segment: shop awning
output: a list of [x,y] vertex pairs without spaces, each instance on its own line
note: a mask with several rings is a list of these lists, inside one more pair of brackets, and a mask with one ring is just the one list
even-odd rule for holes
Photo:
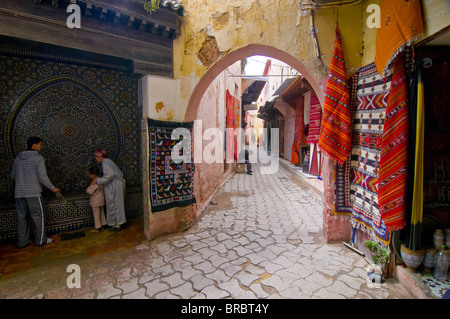
[[278,112],[274,107],[274,102],[272,101],[266,101],[265,105],[259,108],[257,117],[264,120],[268,120],[274,118],[277,112]]
[[280,96],[283,100],[283,101],[287,103],[293,107],[295,107],[295,100],[300,96],[305,94],[312,89],[310,85],[305,78],[301,77],[294,77],[296,78],[291,78],[284,81],[280,87],[276,90],[273,96]]
[[248,104],[252,104],[252,102],[256,101],[261,93],[262,90],[267,81],[257,80],[255,80],[244,92],[242,96],[242,105],[244,106]]
[[274,93],[272,96],[278,96],[282,95],[285,90],[298,78],[290,78],[286,80],[285,80],[281,85]]

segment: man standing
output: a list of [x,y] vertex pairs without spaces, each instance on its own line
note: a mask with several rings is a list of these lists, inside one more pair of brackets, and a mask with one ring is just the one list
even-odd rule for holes
[[92,185],[96,183],[104,186],[104,192],[106,204],[106,217],[108,226],[110,231],[118,231],[121,229],[122,225],[126,223],[125,205],[124,203],[126,191],[126,182],[122,172],[118,166],[110,159],[109,159],[106,151],[102,149],[98,149],[94,153],[95,160],[101,164],[103,176],[102,177],[98,177],[92,181]]
[[44,157],[39,153],[43,147],[43,141],[38,137],[30,137],[27,142],[28,149],[18,154],[17,158],[15,159],[11,174],[12,179],[15,180],[15,195],[17,222],[17,243],[19,248],[23,248],[27,246],[31,243],[30,236],[30,228],[28,220],[28,214],[30,215],[35,227],[35,240],[37,245],[40,246],[51,243],[51,239],[46,237],[45,220],[41,195],[43,185],[54,193],[61,192],[50,181],[47,175]]

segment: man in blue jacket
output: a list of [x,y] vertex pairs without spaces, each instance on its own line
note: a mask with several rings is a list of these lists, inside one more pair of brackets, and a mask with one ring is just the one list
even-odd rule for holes
[[19,248],[23,248],[27,246],[31,243],[30,236],[30,228],[28,220],[28,213],[31,218],[35,227],[35,237],[36,245],[40,246],[51,243],[52,240],[46,236],[45,219],[41,194],[43,185],[54,193],[61,192],[50,181],[47,174],[44,157],[39,153],[43,147],[43,141],[38,137],[30,137],[27,142],[28,149],[18,154],[15,160],[11,173],[12,180],[15,180],[15,195],[17,222],[17,243]]

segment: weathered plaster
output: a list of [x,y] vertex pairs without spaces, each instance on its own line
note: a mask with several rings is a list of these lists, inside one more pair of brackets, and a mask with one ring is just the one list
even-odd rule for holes
[[141,79],[142,87],[142,92],[143,112],[144,118],[149,118],[157,120],[183,122],[183,115],[178,109],[180,97],[177,93],[180,87],[180,81],[178,80],[162,77],[146,75]]

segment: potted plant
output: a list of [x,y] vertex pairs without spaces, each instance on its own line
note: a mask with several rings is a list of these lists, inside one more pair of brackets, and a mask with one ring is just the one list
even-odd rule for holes
[[365,246],[371,251],[372,255],[372,259],[375,265],[373,265],[373,270],[368,272],[369,279],[373,282],[379,283],[382,282],[385,274],[385,266],[388,262],[389,258],[389,252],[390,252],[388,248],[384,248],[380,243],[368,240],[365,241]]

